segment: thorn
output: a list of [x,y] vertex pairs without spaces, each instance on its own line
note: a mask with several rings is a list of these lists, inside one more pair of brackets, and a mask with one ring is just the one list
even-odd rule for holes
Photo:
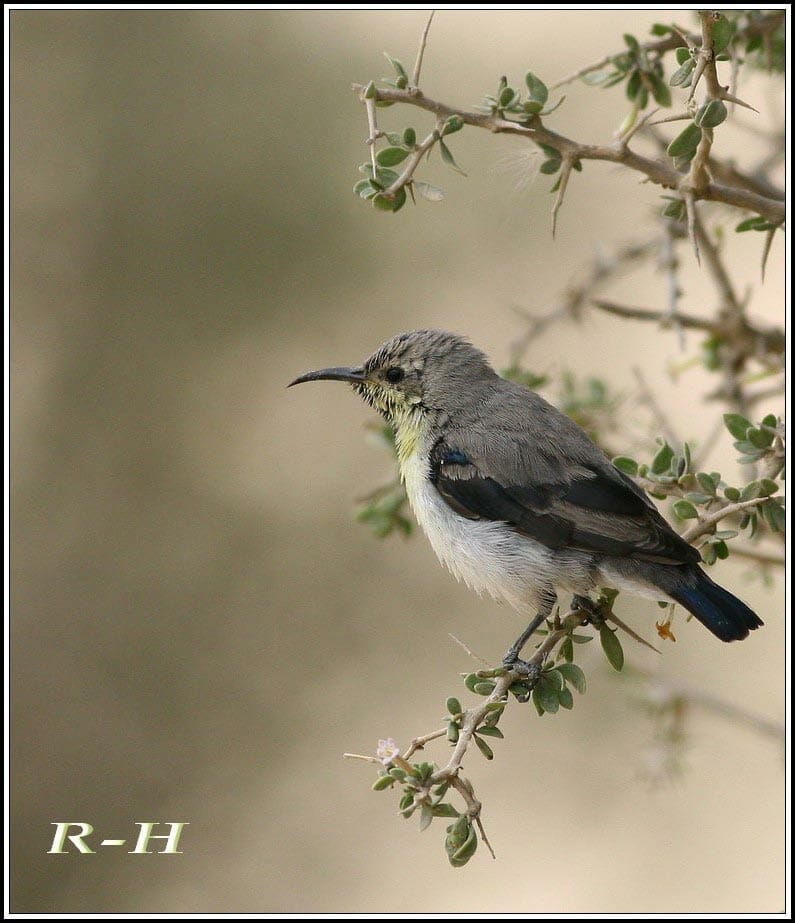
[[563,202],[569,178],[572,171],[572,162],[565,158],[563,161],[556,200],[552,210],[552,236],[554,240],[556,234],[557,220],[557,216]]
[[724,91],[721,95],[723,100],[727,101],[736,105],[746,108],[759,114],[759,110],[747,103],[741,100],[732,94]]
[[699,247],[697,237],[695,199],[692,192],[686,192],[684,198],[686,206],[688,236],[691,242],[698,265],[701,266]]
[[773,227],[767,231],[763,250],[761,265],[761,280],[764,284],[765,278],[765,272],[767,260],[772,246],[772,244],[777,228]]

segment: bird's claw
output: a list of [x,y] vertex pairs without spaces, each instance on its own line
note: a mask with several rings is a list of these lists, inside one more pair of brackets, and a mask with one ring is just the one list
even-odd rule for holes
[[583,613],[585,617],[585,624],[589,623],[597,627],[604,623],[604,618],[602,614],[600,606],[587,596],[574,595],[571,606],[574,611],[579,611]]
[[527,692],[519,692],[516,696],[518,702],[528,702],[533,689],[537,683],[542,671],[540,666],[536,663],[524,661],[509,653],[503,659],[503,667],[508,671],[512,672],[517,678],[517,682],[526,688]]

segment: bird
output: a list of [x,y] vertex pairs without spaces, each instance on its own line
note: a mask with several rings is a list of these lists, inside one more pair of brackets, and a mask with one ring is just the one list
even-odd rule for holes
[[300,375],[287,386],[326,380],[348,382],[392,427],[400,472],[411,509],[441,562],[472,589],[509,604],[530,622],[502,659],[505,667],[521,666],[520,649],[551,615],[560,595],[571,593],[575,607],[594,614],[596,608],[590,594],[604,586],[659,601],[678,603],[723,642],[742,640],[764,623],[745,603],[712,580],[700,566],[701,554],[672,528],[643,490],[616,466],[574,421],[529,388],[499,376],[483,353],[462,336],[436,329],[421,329],[394,335],[359,366],[326,368]]

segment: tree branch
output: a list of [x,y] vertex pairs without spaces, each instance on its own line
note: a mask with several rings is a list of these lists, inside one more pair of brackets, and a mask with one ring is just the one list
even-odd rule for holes
[[[644,175],[655,184],[679,192],[684,199],[685,192],[692,192],[694,199],[719,202],[755,212],[770,222],[777,224],[783,222],[787,210],[784,203],[748,190],[709,182],[699,189],[692,189],[688,176],[681,174],[671,165],[645,157],[631,150],[621,142],[611,145],[582,144],[546,128],[538,116],[531,116],[524,122],[518,122],[492,115],[455,107],[428,97],[416,88],[398,89],[379,86],[376,90],[376,100],[407,104],[431,112],[442,120],[456,114],[466,124],[496,133],[517,135],[537,144],[544,144],[556,149],[564,159],[601,161],[619,164]],[[363,102],[365,86],[355,83],[353,89]]]

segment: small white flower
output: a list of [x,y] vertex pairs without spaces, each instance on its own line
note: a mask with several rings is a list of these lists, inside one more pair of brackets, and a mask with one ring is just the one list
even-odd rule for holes
[[378,747],[376,751],[377,758],[386,766],[390,764],[396,756],[400,755],[400,749],[393,738],[381,739],[378,742]]

